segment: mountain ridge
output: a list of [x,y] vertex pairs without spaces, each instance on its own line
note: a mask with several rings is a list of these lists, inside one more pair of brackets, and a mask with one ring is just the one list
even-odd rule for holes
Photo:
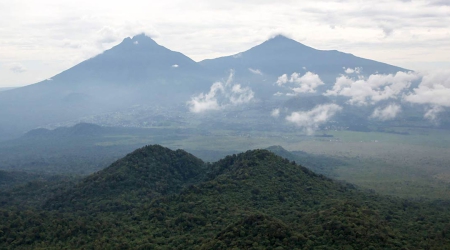
[[242,73],[252,74],[248,70],[249,68],[261,70],[264,73],[275,76],[280,76],[283,74],[291,74],[295,72],[302,72],[311,71],[325,78],[326,82],[330,80],[329,75],[335,76],[344,73],[343,67],[348,68],[362,67],[364,74],[387,73],[395,73],[398,71],[408,71],[408,70],[398,67],[368,59],[358,57],[351,54],[334,50],[318,50],[281,35],[279,35],[236,55],[226,56],[213,59],[208,59],[198,62],[202,65],[213,70],[220,71],[228,68],[232,68],[231,65],[236,64],[242,67],[236,69]]
[[125,109],[137,105],[161,105],[186,111],[186,103],[194,97],[202,93],[207,93],[213,83],[229,74],[230,70],[234,69],[236,82],[252,88],[257,99],[272,100],[279,87],[273,84],[279,76],[296,72],[301,74],[310,71],[318,74],[326,84],[318,88],[319,93],[331,85],[337,76],[344,73],[344,68],[363,67],[363,74],[380,73],[390,73],[404,69],[335,51],[322,51],[314,49],[283,36],[278,36],[236,55],[196,62],[179,52],[173,51],[158,44],[144,33],[130,38],[125,38],[121,43],[46,80],[27,86],[0,92],[0,136],[0,140],[10,139],[37,127]]

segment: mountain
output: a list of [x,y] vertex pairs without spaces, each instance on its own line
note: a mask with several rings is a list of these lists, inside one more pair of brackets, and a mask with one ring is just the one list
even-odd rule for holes
[[84,123],[80,123],[70,127],[60,127],[54,130],[50,130],[42,128],[32,130],[26,133],[23,137],[28,138],[33,138],[40,137],[44,138],[53,137],[69,137],[73,136],[77,137],[82,136],[82,137],[87,136],[98,136],[104,134],[108,129],[95,124]]
[[203,171],[204,165],[203,161],[182,150],[173,151],[158,145],[144,147],[133,152],[112,164],[107,168],[96,173],[88,177],[76,186],[60,196],[50,199],[45,206],[52,209],[65,209],[69,208],[79,210],[88,210],[92,212],[96,210],[106,211],[124,209],[135,206],[140,203],[149,202],[159,196],[178,192],[186,185],[201,177]]
[[77,87],[92,87],[91,85],[107,84],[108,86],[117,85],[127,87],[133,87],[133,85],[152,85],[153,91],[158,91],[165,83],[173,81],[170,91],[176,90],[176,87],[186,88],[188,83],[179,81],[184,78],[202,76],[202,68],[196,62],[179,52],[172,51],[158,44],[148,36],[142,34],[130,38],[126,38],[118,45],[59,74],[53,77],[51,83],[53,86],[57,82],[62,82],[66,85],[73,85]]
[[120,44],[63,72],[44,81],[23,87],[0,92],[0,139],[13,138],[33,128],[51,123],[74,120],[86,116],[124,109],[137,104],[165,105],[174,103],[174,100],[188,100],[191,95],[207,89],[212,80],[210,74],[198,64],[183,54],[168,49],[159,45],[149,37],[143,34],[124,39]]
[[[194,96],[208,91],[213,83],[227,77],[232,68],[235,72],[236,82],[242,84],[242,89],[231,90],[239,94],[247,87],[251,87],[256,100],[270,101],[281,88],[274,84],[279,76],[296,72],[301,73],[311,71],[319,75],[326,84],[319,87],[318,93],[330,87],[338,75],[344,73],[344,68],[362,67],[364,74],[381,73],[393,73],[404,69],[375,61],[361,58],[342,52],[317,50],[282,36],[277,36],[244,52],[230,56],[196,62],[181,53],[170,50],[158,44],[149,37],[142,34],[124,40],[119,44],[108,50],[42,82],[23,87],[0,92],[0,140],[11,139],[37,127],[58,124],[62,122],[78,121],[82,118],[126,110],[138,106],[148,106],[156,110],[165,108],[166,113],[180,112],[187,113],[186,103]],[[231,96],[233,100],[241,101],[241,99]]]
[[138,149],[105,169],[86,178],[74,186],[69,187],[61,194],[56,194],[46,202],[44,209],[37,207],[24,210],[19,207],[0,207],[0,247],[7,249],[14,248],[127,249],[228,249],[232,248],[255,249],[442,249],[450,247],[450,236],[448,202],[412,201],[377,195],[325,177],[265,150],[254,150],[228,156],[217,162],[205,165],[195,157],[181,150],[174,151],[155,145]]
[[106,146],[101,146],[96,144],[103,142],[107,136],[116,136],[123,133],[138,136],[145,134],[146,130],[139,130],[134,135],[135,129],[127,129],[103,127],[93,124],[82,123],[69,127],[61,127],[51,130],[42,128],[29,131],[19,138],[0,142],[0,169],[10,171],[25,171],[30,173],[72,175],[86,175],[102,169],[106,167],[119,158],[122,157],[135,148],[144,145],[124,145],[118,146],[114,145]]
[[0,87],[0,93],[1,91],[5,91],[9,90],[14,89],[14,87]]
[[333,80],[337,76],[344,73],[343,67],[352,69],[359,67],[363,69],[363,74],[386,73],[395,73],[399,71],[406,71],[406,69],[375,61],[358,57],[350,54],[333,50],[319,50],[309,47],[282,35],[277,36],[262,43],[244,52],[229,56],[213,59],[202,60],[200,64],[209,69],[218,72],[223,72],[231,69],[235,69],[237,75],[252,75],[251,69],[256,70],[260,70],[262,74],[273,77],[277,77],[287,73],[289,75],[295,72],[302,73],[309,71],[319,74],[320,77],[326,80]]

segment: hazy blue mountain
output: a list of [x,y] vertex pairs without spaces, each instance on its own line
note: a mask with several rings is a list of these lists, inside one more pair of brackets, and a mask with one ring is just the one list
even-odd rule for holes
[[267,41],[244,52],[234,55],[201,61],[200,64],[211,70],[218,72],[224,72],[230,69],[234,69],[237,75],[252,75],[251,69],[256,70],[260,70],[263,75],[272,76],[280,76],[283,74],[291,74],[294,72],[302,73],[310,71],[320,75],[323,79],[334,79],[337,75],[345,73],[343,67],[348,68],[362,67],[364,74],[383,73],[395,73],[399,71],[405,71],[405,69],[387,64],[354,56],[354,55],[334,50],[318,50],[304,45],[296,41],[281,35],[279,35]]
[[125,38],[120,44],[101,54],[85,61],[59,74],[52,78],[54,82],[61,82],[82,87],[88,87],[92,84],[113,84],[121,86],[131,87],[131,83],[145,85],[151,84],[155,89],[164,85],[168,81],[175,81],[171,84],[181,87],[187,83],[179,81],[187,77],[192,76],[199,77],[203,72],[201,66],[191,59],[181,53],[170,50],[158,44],[149,37],[142,34],[129,38]]
[[0,138],[12,138],[38,126],[76,119],[83,116],[122,109],[137,104],[166,104],[181,100],[186,101],[192,94],[197,93],[208,87],[212,80],[199,64],[179,52],[175,52],[159,45],[150,38],[144,35],[139,35],[132,38],[126,38],[120,44],[49,79],[35,84],[0,93]]
[[[172,51],[158,44],[149,37],[143,34],[124,39],[120,44],[49,79],[32,85],[0,92],[0,140],[16,137],[34,128],[69,121],[77,121],[83,117],[124,110],[136,105],[165,106],[169,110],[177,105],[177,110],[186,111],[186,102],[194,95],[207,91],[213,82],[226,78],[230,69],[235,69],[237,81],[245,87],[250,86],[255,93],[255,99],[266,100],[273,98],[273,94],[280,90],[274,83],[278,76],[295,72],[302,73],[309,71],[315,72],[327,83],[331,84],[336,76],[344,72],[344,68],[362,67],[364,74],[379,73],[392,73],[404,69],[336,51],[323,51],[314,49],[283,36],[278,36],[237,55],[202,61],[198,63],[178,52]],[[331,87],[327,84],[321,87],[325,89]]]
[[9,90],[14,89],[14,87],[0,87],[0,92]]

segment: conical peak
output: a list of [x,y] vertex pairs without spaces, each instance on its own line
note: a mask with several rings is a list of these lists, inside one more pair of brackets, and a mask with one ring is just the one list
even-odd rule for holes
[[130,43],[131,42],[135,45],[158,45],[152,38],[148,36],[144,33],[143,33],[136,35],[130,39]]
[[151,42],[156,43],[151,37],[146,35],[145,33],[140,33],[142,34],[135,35],[132,39],[133,42],[137,41],[140,42]]
[[[128,37],[124,39],[123,40],[120,44],[120,45],[133,46],[137,47],[150,46],[160,46],[151,38],[143,33],[130,37]],[[136,46],[136,45],[140,45],[141,46]]]
[[259,54],[274,53],[278,53],[289,54],[301,52],[302,53],[309,51],[314,51],[314,49],[298,42],[294,40],[283,35],[278,35],[274,37],[267,40],[261,44],[256,46],[249,50],[249,52]]
[[302,44],[290,38],[280,34],[278,35],[277,35],[264,42],[263,44],[266,44],[276,46],[289,46],[287,45],[294,46],[298,46],[309,47],[307,46]]
[[269,39],[270,40],[285,41],[293,41],[293,39],[289,38],[288,37],[281,34],[279,34]]

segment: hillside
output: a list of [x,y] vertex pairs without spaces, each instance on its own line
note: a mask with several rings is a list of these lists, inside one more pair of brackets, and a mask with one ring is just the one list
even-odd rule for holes
[[174,151],[155,145],[138,149],[104,170],[87,177],[75,186],[66,188],[65,194],[55,196],[48,200],[44,210],[38,207],[25,211],[9,207],[0,209],[0,247],[4,249],[55,248],[79,248],[188,249],[227,249],[235,247],[249,249],[444,249],[450,245],[449,214],[446,202],[420,202],[380,196],[325,177],[265,150],[254,150],[229,156],[215,163],[204,165],[200,160],[180,150]]
[[45,207],[49,209],[58,209],[94,211],[103,211],[128,209],[142,203],[146,203],[161,195],[167,195],[179,192],[184,186],[201,178],[204,171],[204,164],[201,160],[182,150],[173,151],[158,145],[148,146],[134,151],[123,158],[115,162],[108,167],[86,178],[73,188],[58,196],[47,201]]

